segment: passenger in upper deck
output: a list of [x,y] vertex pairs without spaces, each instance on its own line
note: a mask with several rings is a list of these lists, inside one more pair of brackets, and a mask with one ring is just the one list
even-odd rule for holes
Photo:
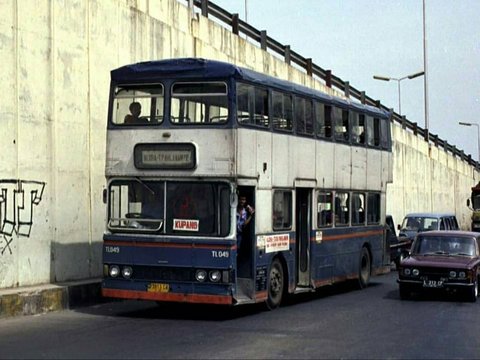
[[144,117],[140,117],[141,109],[141,104],[138,102],[136,102],[135,101],[130,104],[129,109],[131,113],[132,114],[127,114],[124,119],[124,123],[127,124],[147,124],[148,120]]

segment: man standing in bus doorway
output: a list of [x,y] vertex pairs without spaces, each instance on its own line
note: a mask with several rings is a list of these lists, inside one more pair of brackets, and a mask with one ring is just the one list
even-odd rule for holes
[[247,204],[246,196],[240,194],[239,198],[239,202],[237,208],[237,254],[242,241],[244,229],[249,224],[252,219],[255,209],[251,206]]

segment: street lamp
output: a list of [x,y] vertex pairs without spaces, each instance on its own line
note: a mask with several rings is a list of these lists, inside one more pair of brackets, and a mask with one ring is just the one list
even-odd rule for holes
[[397,81],[398,87],[398,106],[399,114],[401,114],[401,96],[400,83],[402,80],[409,79],[413,79],[420,76],[424,75],[426,73],[423,71],[416,73],[399,78],[395,78],[383,76],[374,75],[373,78],[377,80],[388,81],[392,80],[393,81]]
[[459,125],[468,126],[476,126],[477,128],[477,137],[478,155],[478,160],[480,163],[480,128],[479,124],[475,123],[461,122],[459,122]]

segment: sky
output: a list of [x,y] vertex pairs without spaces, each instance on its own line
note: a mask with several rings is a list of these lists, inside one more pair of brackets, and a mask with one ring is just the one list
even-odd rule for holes
[[[424,70],[423,0],[210,0],[231,13],[238,13],[240,18],[259,30],[267,30],[267,35],[306,58],[312,58],[313,63],[334,74],[354,87],[399,113],[398,81],[381,81],[373,79],[374,75],[398,79]],[[460,126],[458,122],[480,123],[480,0],[425,0],[428,117],[429,131],[478,160],[479,138],[478,127]],[[401,112],[411,121],[425,128],[424,76],[418,78],[401,80]]]

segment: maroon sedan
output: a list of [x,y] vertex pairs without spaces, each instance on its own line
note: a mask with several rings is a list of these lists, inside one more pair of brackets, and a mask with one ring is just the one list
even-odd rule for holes
[[400,262],[398,283],[401,300],[408,298],[412,292],[431,290],[440,290],[463,293],[473,302],[477,300],[480,275],[480,233],[476,232],[452,231],[432,231],[418,234],[413,243],[411,249],[410,256]]

